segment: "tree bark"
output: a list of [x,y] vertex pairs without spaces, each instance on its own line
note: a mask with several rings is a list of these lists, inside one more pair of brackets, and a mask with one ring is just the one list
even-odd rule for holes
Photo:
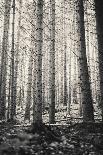
[[50,83],[49,83],[50,85],[50,89],[49,87],[50,91],[50,101],[49,116],[49,122],[52,123],[50,124],[55,123],[55,0],[50,0],[51,10],[51,38],[50,53],[50,75],[49,73],[50,79]]
[[91,89],[90,86],[89,75],[87,63],[86,50],[85,38],[85,34],[84,17],[84,11],[83,0],[79,0],[75,2],[77,3],[77,8],[76,12],[77,10],[78,26],[78,33],[79,43],[78,41],[79,45],[79,61],[78,59],[79,63],[80,72],[81,84],[82,100],[83,114],[83,121],[86,122],[90,121],[94,121],[93,105]]
[[101,97],[100,105],[102,112],[102,122],[103,120],[103,10],[102,12],[103,8],[103,1],[101,0],[97,1],[99,0],[94,0],[95,4],[96,18],[96,26],[97,30],[98,44],[98,50],[99,54],[98,52],[99,64],[99,69],[100,83],[100,99]]
[[68,99],[67,86],[67,59],[66,61],[67,57],[67,46],[65,42],[64,56],[64,105],[67,106]]
[[15,109],[16,111],[16,107],[17,101],[16,103],[17,95],[17,86],[18,72],[19,59],[19,55],[20,49],[19,50],[20,46],[19,43],[20,45],[20,34],[21,20],[22,4],[22,0],[20,0],[19,3],[19,17],[18,21],[19,19],[18,24],[17,37],[16,49],[14,54],[15,58],[14,71],[14,101]]
[[[37,75],[33,75],[33,68],[34,68],[35,71],[35,64],[34,67],[33,66],[33,61],[37,61],[35,60],[36,56],[34,53],[35,53],[35,31],[36,33],[35,24],[35,10],[34,6],[32,12],[33,16],[32,14],[31,25],[32,28],[31,33],[31,43],[30,47],[31,45],[30,52],[29,64],[28,71],[28,76],[27,91],[27,96],[26,103],[25,114],[25,118],[23,119],[31,121],[30,120],[30,107],[32,103],[30,102],[32,102],[31,98],[32,98],[32,83],[35,81],[32,81],[36,79],[32,77]],[[36,87],[34,84],[33,86]]]
[[36,101],[34,107],[33,106],[34,112],[33,123],[37,123],[38,124],[42,123],[42,53],[43,37],[43,0],[38,0],[37,3],[36,18],[36,45],[37,59],[36,63],[37,79],[37,92]]
[[12,21],[13,19],[12,24],[12,42],[11,57],[11,69],[12,67],[11,72],[11,106],[10,115],[10,119],[13,120],[16,115],[16,103],[14,101],[14,86],[15,88],[14,84],[15,76],[14,75],[15,69],[14,64],[15,66],[14,57],[15,50],[14,47],[15,49],[14,45],[15,39],[14,40],[15,32],[15,0],[13,0],[12,9],[13,7],[13,17]]
[[11,1],[12,0],[5,0],[4,4],[5,3],[4,19],[4,26],[3,35],[2,46],[2,50],[1,63],[0,78],[0,120],[5,118],[6,106],[6,83],[7,67],[7,58],[8,42],[8,35],[9,31],[10,17]]

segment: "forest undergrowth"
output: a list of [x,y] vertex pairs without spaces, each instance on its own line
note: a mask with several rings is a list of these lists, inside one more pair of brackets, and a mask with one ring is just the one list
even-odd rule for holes
[[5,122],[0,124],[0,155],[103,155],[103,124],[101,123],[79,123],[68,125],[60,125],[62,126],[53,125],[51,126],[42,124],[39,126],[35,124],[35,126],[29,126],[17,124],[5,123]]

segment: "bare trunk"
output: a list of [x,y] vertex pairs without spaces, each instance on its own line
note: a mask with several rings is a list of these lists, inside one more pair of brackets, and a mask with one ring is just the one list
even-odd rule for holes
[[7,65],[6,67],[7,63],[7,58],[8,42],[8,35],[9,29],[10,17],[11,1],[12,0],[5,0],[5,4],[4,19],[4,28],[3,35],[2,46],[2,50],[1,63],[0,78],[0,119],[1,119],[5,118],[6,106],[6,81],[7,69]]
[[22,0],[20,0],[19,3],[19,17],[18,26],[17,37],[17,41],[15,53],[15,67],[14,65],[15,69],[14,67],[15,72],[14,73],[14,104],[16,108],[16,106],[17,102],[16,104],[17,92],[17,85],[18,71],[19,60],[19,56],[20,48],[19,50],[20,38],[20,32],[21,22],[21,18],[22,4]]
[[10,116],[10,108],[11,96],[11,68],[12,70],[11,65],[10,63],[10,71],[9,84],[9,88],[8,99],[8,103],[7,116],[7,120],[9,120]]
[[16,103],[14,101],[14,86],[15,88],[14,83],[15,78],[14,73],[14,68],[15,70],[14,64],[15,66],[14,57],[14,51],[15,53],[14,44],[14,39],[15,41],[14,37],[15,33],[14,35],[15,31],[14,33],[15,25],[15,0],[13,0],[13,6],[12,4],[13,12],[13,17],[12,21],[13,19],[12,24],[12,42],[11,57],[11,69],[12,67],[11,72],[11,105],[10,118],[13,120],[16,115]]
[[55,0],[50,0],[51,10],[51,39],[50,54],[50,76],[49,74],[50,78],[50,89],[49,87],[50,91],[50,101],[49,116],[49,122],[51,123],[55,123]]
[[33,63],[33,54],[34,56],[33,51],[31,48],[31,51],[29,63],[28,73],[28,77],[27,90],[27,96],[26,103],[25,116],[25,120],[30,120],[30,112],[31,100],[31,96],[32,98],[31,94],[32,88],[31,90],[32,86],[32,77]]
[[[33,60],[36,61],[36,55],[34,54],[35,52],[35,31],[36,33],[35,24],[35,8],[33,8],[32,12],[33,14],[31,22],[31,28],[32,26],[31,35],[31,46],[30,44],[31,48],[29,61],[28,73],[28,77],[27,90],[27,96],[26,103],[25,114],[25,118],[23,119],[28,120],[30,120],[30,108],[31,104],[32,92],[32,82],[36,83],[34,82],[35,80],[35,78],[33,78]],[[35,64],[34,66],[34,71],[35,69]],[[34,87],[36,86],[34,85],[33,85]],[[34,76],[36,76],[35,74]]]
[[64,51],[65,49],[64,54],[64,105],[66,106],[68,101],[68,97],[67,88],[67,59],[66,61],[67,58],[66,57],[67,53],[66,55],[67,49],[66,45],[65,44],[65,48]]
[[86,50],[85,39],[85,35],[84,18],[84,11],[83,0],[78,0],[77,3],[78,6],[77,7],[78,11],[77,9],[78,15],[78,29],[79,44],[80,42],[79,47],[80,47],[79,56],[79,65],[80,71],[81,85],[82,99],[83,115],[83,121],[87,122],[88,121],[94,121],[93,105],[92,96],[91,90],[90,87],[89,75],[87,63]]
[[43,37],[43,0],[38,0],[37,2],[36,19],[37,19],[36,23],[37,21],[36,26],[36,45],[37,59],[36,63],[37,79],[37,93],[36,100],[33,110],[34,108],[34,112],[33,123],[42,123],[42,53]]
[[95,2],[95,9],[96,13],[97,31],[98,41],[98,45],[99,59],[99,68],[100,82],[100,95],[101,101],[100,102],[100,106],[102,110],[102,122],[103,120],[103,10],[102,12],[103,8],[103,1],[94,0]]

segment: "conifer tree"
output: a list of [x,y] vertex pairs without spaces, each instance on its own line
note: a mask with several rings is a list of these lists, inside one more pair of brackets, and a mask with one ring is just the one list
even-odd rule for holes
[[51,123],[55,123],[55,0],[50,0],[51,10],[51,37],[50,35],[51,39],[50,52],[50,75],[49,73],[50,79],[49,83],[50,85],[50,89],[49,87],[50,93],[50,101],[49,116],[49,122]]
[[78,35],[79,43],[78,41],[79,47],[79,61],[78,59],[79,63],[80,73],[81,85],[82,99],[83,115],[83,121],[87,122],[90,121],[94,121],[94,120],[93,103],[91,90],[90,86],[89,75],[87,63],[86,51],[85,36],[85,31],[84,14],[84,7],[83,0],[80,0],[76,1],[77,6],[77,10],[75,11],[77,11],[78,25]]
[[8,43],[8,36],[9,32],[10,20],[10,16],[11,4],[11,0],[5,0],[4,3],[5,7],[3,8],[5,9],[4,12],[4,22],[3,33],[2,46],[1,61],[1,65],[0,69],[1,67],[0,74],[0,119],[4,119],[5,118],[6,106],[6,86],[7,70],[7,59]]
[[36,9],[36,53],[37,51],[36,55],[37,53],[36,64],[37,78],[36,82],[37,80],[36,84],[37,82],[36,87],[37,89],[36,92],[37,90],[36,95],[36,101],[34,106],[33,109],[34,113],[33,111],[33,123],[36,124],[34,123],[41,124],[42,122],[42,54],[43,38],[43,0],[37,0]]
[[97,35],[98,37],[98,51],[99,65],[99,69],[100,83],[100,105],[102,112],[102,122],[103,120],[103,12],[102,14],[103,6],[103,1],[99,0],[101,1],[95,0],[94,0],[95,4],[96,18]]
[[11,55],[11,104],[10,115],[10,119],[13,120],[16,115],[16,103],[14,101],[14,97],[15,93],[14,95],[14,91],[15,85],[14,87],[15,74],[14,76],[15,72],[15,66],[14,68],[15,62],[14,58],[15,52],[15,45],[14,47],[15,38],[14,40],[15,34],[15,0],[13,0],[12,9],[13,7],[13,12],[12,27],[12,40]]

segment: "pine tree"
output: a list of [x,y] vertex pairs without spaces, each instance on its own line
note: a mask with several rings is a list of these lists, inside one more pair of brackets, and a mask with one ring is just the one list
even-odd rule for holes
[[15,45],[14,47],[15,38],[14,40],[15,34],[15,0],[13,0],[12,9],[13,7],[13,12],[12,27],[12,42],[11,57],[11,104],[10,115],[10,119],[13,120],[16,115],[16,103],[14,101],[14,94],[15,96],[14,91],[14,86],[15,88],[14,84],[15,76],[14,74],[15,70],[14,64],[15,65],[14,59],[15,51]]
[[64,37],[63,35],[64,39],[64,52],[63,50],[64,54],[64,99],[63,103],[66,107],[67,106],[68,98],[67,85],[67,43],[66,39],[67,41],[66,30],[66,26],[65,13],[66,13],[65,9],[66,11],[65,6],[65,1],[63,1],[63,8],[64,6],[63,15],[64,13],[63,21],[64,33]]
[[32,73],[33,67],[33,60],[34,52],[32,48],[31,47],[31,51],[29,61],[28,73],[28,77],[27,90],[27,97],[26,102],[25,115],[25,120],[30,120],[30,109],[31,103],[32,93],[31,95],[32,91],[32,75],[33,71]]
[[4,119],[5,117],[6,107],[5,109],[6,105],[6,83],[7,67],[7,59],[8,43],[8,35],[9,31],[10,19],[10,14],[11,4],[11,0],[5,0],[4,2],[5,6],[4,15],[4,25],[2,44],[2,50],[1,59],[1,63],[0,78],[0,119]]
[[103,12],[102,14],[103,6],[103,1],[94,0],[95,4],[96,18],[96,23],[97,21],[96,25],[97,29],[98,43],[98,49],[99,55],[98,53],[99,61],[99,69],[100,83],[100,99],[101,97],[100,105],[102,112],[102,122],[103,120]]
[[49,114],[49,122],[51,123],[55,123],[55,0],[50,0],[51,10],[51,37],[50,35],[51,39],[50,54],[50,76],[49,74],[50,78],[50,83],[49,83],[50,85],[50,89],[49,87],[50,91],[50,101],[49,105],[50,103]]
[[64,54],[64,105],[67,105],[68,99],[67,86],[67,46],[65,42],[65,47],[64,51],[65,49]]
[[[37,61],[35,59],[36,56],[34,55],[35,51],[35,6],[33,6],[32,12],[33,16],[32,14],[31,24],[31,28],[32,26],[31,30],[32,28],[31,33],[31,41],[30,45],[31,43],[30,47],[31,45],[30,50],[30,55],[28,67],[28,76],[27,91],[26,105],[25,112],[25,118],[23,119],[28,120],[30,120],[30,107],[32,103],[31,104],[32,98],[32,88],[33,78],[35,80],[33,77],[33,61]],[[34,68],[35,70],[35,65]],[[34,86],[35,88],[35,85]]]
[[79,65],[80,71],[81,85],[82,99],[83,115],[83,121],[87,122],[90,121],[94,121],[93,105],[91,89],[90,88],[89,74],[88,70],[87,61],[86,53],[85,36],[85,32],[84,15],[84,11],[83,0],[78,0],[77,2],[76,0],[77,6],[77,13],[78,17],[77,15],[78,21],[78,29],[79,47],[80,48],[79,51]]
[[17,100],[17,87],[18,73],[19,60],[20,56],[19,57],[20,51],[20,32],[21,24],[21,20],[22,6],[23,0],[19,0],[19,16],[18,20],[17,35],[17,43],[16,44],[14,56],[15,56],[14,72],[14,102],[15,108],[16,110]]
[[37,80],[37,87],[36,100],[35,104],[33,108],[34,112],[32,113],[34,114],[33,119],[33,123],[41,124],[42,122],[42,54],[43,38],[43,0],[37,0],[36,17],[36,50],[37,54],[36,52],[37,56],[36,63],[37,79],[36,82]]

